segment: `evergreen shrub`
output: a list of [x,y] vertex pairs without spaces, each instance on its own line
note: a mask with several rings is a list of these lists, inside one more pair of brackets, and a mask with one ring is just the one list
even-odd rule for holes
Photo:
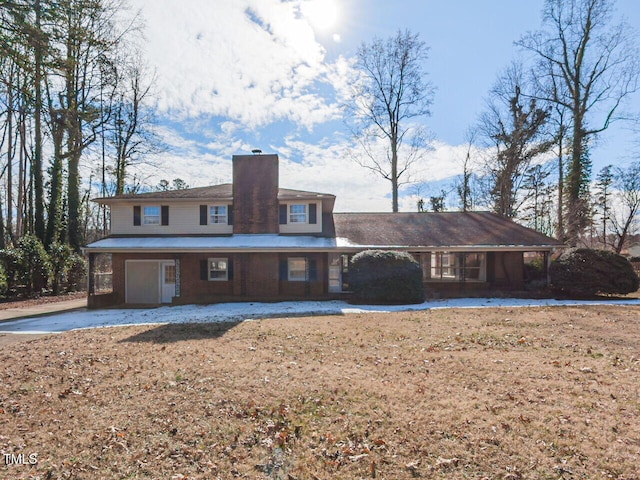
[[354,294],[356,301],[368,303],[391,304],[411,304],[424,302],[425,294],[422,279],[422,271],[420,265],[407,253],[395,251],[373,250],[367,250],[357,254],[352,258],[349,273],[349,284]]
[[639,278],[630,262],[623,256],[609,251],[580,248],[565,251],[556,261],[550,265],[549,271],[551,288],[556,291],[565,294],[575,296],[592,296],[596,294],[625,294],[637,291],[640,284]]

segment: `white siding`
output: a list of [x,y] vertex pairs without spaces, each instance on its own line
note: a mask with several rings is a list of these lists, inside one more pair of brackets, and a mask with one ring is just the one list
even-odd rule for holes
[[[111,234],[118,235],[156,235],[179,234],[233,234],[233,225],[200,225],[199,204],[162,202],[164,203],[144,203],[116,204],[111,206]],[[147,225],[133,226],[133,205],[169,205],[169,225],[165,226],[157,225]]]

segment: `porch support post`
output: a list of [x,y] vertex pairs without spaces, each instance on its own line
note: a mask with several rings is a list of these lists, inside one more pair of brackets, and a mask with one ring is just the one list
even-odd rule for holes
[[548,288],[550,285],[550,278],[549,269],[550,265],[551,253],[550,251],[545,251],[544,254],[544,261],[546,277],[546,282]]
[[91,295],[95,294],[95,277],[94,273],[95,269],[95,253],[89,253],[88,256],[88,275],[87,273],[88,279],[88,294]]

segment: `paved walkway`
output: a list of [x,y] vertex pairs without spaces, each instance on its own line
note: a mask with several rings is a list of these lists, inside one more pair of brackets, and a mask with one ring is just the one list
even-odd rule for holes
[[87,304],[87,298],[81,298],[79,299],[68,300],[56,302],[45,303],[34,305],[10,308],[0,310],[0,322],[8,321],[23,318],[28,318],[60,313],[86,308]]

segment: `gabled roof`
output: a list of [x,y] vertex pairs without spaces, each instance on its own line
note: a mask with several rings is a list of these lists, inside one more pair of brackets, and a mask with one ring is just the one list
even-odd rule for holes
[[[177,190],[160,191],[134,194],[126,194],[109,197],[98,198],[94,199],[96,203],[107,204],[119,202],[142,201],[175,200],[179,201],[202,200],[231,200],[233,197],[233,185],[229,183],[217,185]],[[323,199],[321,198],[335,199],[334,195],[308,191],[280,188],[278,189],[278,200],[311,199]]]
[[347,239],[351,244],[370,247],[401,247],[406,246],[443,248],[452,247],[528,247],[560,247],[563,243],[490,212],[427,212],[423,213],[334,213],[335,237]]

